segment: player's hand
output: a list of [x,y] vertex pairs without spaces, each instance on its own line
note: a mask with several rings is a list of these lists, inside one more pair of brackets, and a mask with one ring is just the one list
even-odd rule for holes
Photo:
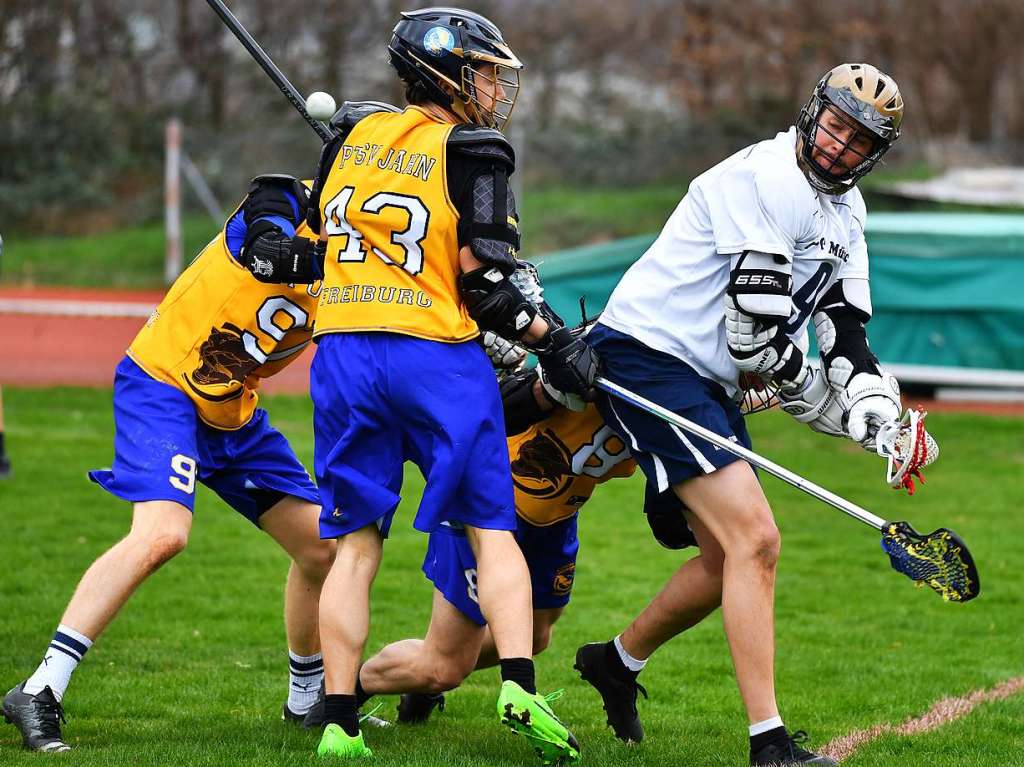
[[887,373],[876,375],[868,373],[858,373],[847,384],[840,398],[844,409],[847,413],[847,429],[849,436],[867,450],[876,451],[875,436],[879,427],[886,423],[899,420],[902,410],[899,386],[894,376]]
[[552,388],[561,392],[578,395],[585,401],[593,401],[596,397],[594,382],[599,373],[599,360],[595,352],[581,339],[573,335],[568,328],[560,327],[548,330],[541,339],[530,347],[537,357],[545,373],[546,379]]
[[586,401],[580,396],[576,394],[563,392],[553,386],[548,379],[542,365],[538,365],[535,369],[539,377],[540,383],[543,388],[545,394],[555,403],[559,404],[568,409],[573,411],[580,412],[586,408]]
[[782,385],[777,392],[781,409],[788,413],[798,421],[807,424],[812,430],[834,436],[848,436],[842,424],[844,413],[842,405],[821,370],[810,364],[805,368],[805,374],[800,384]]
[[491,361],[494,368],[501,370],[516,370],[526,361],[527,351],[521,346],[503,338],[492,331],[485,331],[482,337],[483,347]]

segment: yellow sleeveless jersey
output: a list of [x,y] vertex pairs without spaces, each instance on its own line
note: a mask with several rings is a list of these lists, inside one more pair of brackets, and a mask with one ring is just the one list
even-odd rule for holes
[[392,332],[445,342],[460,342],[479,334],[462,301],[455,281],[460,272],[457,228],[459,215],[449,197],[446,174],[446,147],[453,125],[438,122],[417,107],[408,107],[403,113],[378,112],[359,121],[345,140],[320,192],[321,218],[327,238],[324,284],[319,303],[315,334],[366,331]]
[[[237,430],[249,421],[257,405],[259,380],[275,374],[293,361],[310,342],[320,284],[291,286],[260,283],[230,255],[223,229],[176,281],[129,347],[128,355],[153,378],[175,386],[191,398],[203,422],[222,430]],[[296,236],[317,239],[304,223],[296,229]]]
[[613,478],[631,476],[636,469],[636,464],[627,447],[602,418],[593,404],[588,404],[584,411],[578,412],[562,409],[520,434],[507,438],[515,492],[516,513],[535,526],[547,526],[572,516],[590,497],[596,485]]

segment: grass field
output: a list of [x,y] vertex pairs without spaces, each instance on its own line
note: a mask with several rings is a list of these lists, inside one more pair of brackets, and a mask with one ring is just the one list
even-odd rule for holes
[[[949,524],[969,542],[982,573],[982,597],[967,605],[950,605],[891,571],[872,531],[771,478],[764,480],[784,536],[778,593],[778,689],[786,723],[810,731],[815,745],[857,729],[923,714],[941,696],[962,695],[1024,673],[1024,600],[1019,583],[1024,564],[1021,518],[1024,420],[936,413],[929,421],[944,451],[921,493],[912,499],[884,487],[882,463],[851,444],[820,437],[774,413],[750,419],[759,451],[888,518],[908,518],[921,530]],[[288,678],[280,607],[287,560],[268,540],[202,488],[190,548],[146,583],[79,668],[68,692],[66,733],[77,750],[60,761],[78,765],[313,765],[316,736],[278,720]],[[573,602],[537,666],[542,687],[567,689],[557,708],[580,738],[585,765],[742,765],[746,763],[745,723],[717,613],[655,655],[642,677],[652,697],[639,705],[649,738],[639,747],[625,748],[606,729],[599,699],[571,670],[571,657],[580,642],[610,639],[646,601],[681,559],[652,542],[638,507],[642,486],[637,478],[602,486],[582,514],[582,544]],[[75,389],[5,390],[8,442],[16,475],[0,485],[0,683],[5,691],[34,669],[81,571],[125,531],[129,507],[87,483],[85,470],[110,463],[113,431],[109,392]],[[479,672],[449,698],[448,710],[424,727],[368,731],[380,765],[535,765],[532,752],[493,723],[497,671]],[[862,766],[1024,765],[1023,695],[981,707],[948,727],[915,737],[885,736],[860,750],[844,764]],[[426,538],[411,529],[410,514],[422,482],[412,471],[377,585],[370,650],[399,637],[420,635],[426,625],[430,591],[418,568]],[[310,405],[302,397],[269,400],[272,419],[292,440],[303,460],[311,461]],[[39,765],[46,758],[22,753],[15,729],[0,723],[0,765]],[[393,717],[395,698],[385,698],[381,713]]]

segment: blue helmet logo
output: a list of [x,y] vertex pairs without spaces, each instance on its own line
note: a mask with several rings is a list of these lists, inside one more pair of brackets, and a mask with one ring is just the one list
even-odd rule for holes
[[433,27],[428,31],[424,37],[423,43],[425,50],[434,56],[440,57],[453,50],[455,46],[455,38],[453,33],[449,29],[442,27]]

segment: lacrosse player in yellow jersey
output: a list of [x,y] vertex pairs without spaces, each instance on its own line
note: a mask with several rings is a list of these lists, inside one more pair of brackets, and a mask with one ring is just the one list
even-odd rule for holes
[[300,720],[314,700],[323,675],[318,632],[318,596],[334,555],[335,543],[318,537],[318,491],[284,437],[269,425],[266,412],[257,407],[259,382],[292,362],[311,339],[318,285],[264,285],[253,274],[264,275],[275,260],[307,265],[323,247],[305,224],[308,188],[287,176],[261,176],[254,180],[246,198],[219,233],[174,284],[133,342],[117,369],[114,386],[115,455],[112,469],[91,472],[92,480],[111,493],[134,504],[129,534],[94,562],[81,579],[37,671],[6,695],[2,705],[5,717],[19,728],[27,748],[48,752],[69,750],[61,733],[62,701],[72,673],[94,642],[141,583],[185,547],[190,532],[196,484],[204,483],[240,514],[275,539],[292,558],[285,594],[285,620],[290,660],[290,689],[283,716]]
[[474,341],[482,328],[525,343],[543,360],[558,388],[590,395],[598,364],[589,349],[550,314],[538,311],[511,282],[519,240],[515,204],[507,179],[514,169],[514,152],[500,131],[515,102],[520,64],[493,23],[474,13],[449,7],[403,13],[387,49],[410,104],[404,111],[376,103],[347,104],[332,121],[339,136],[324,146],[311,200],[311,221],[328,243],[315,334],[318,346],[311,374],[315,439],[315,468],[322,501],[321,536],[339,539],[338,554],[321,599],[321,634],[325,656],[326,726],[318,752],[325,755],[367,756],[356,713],[361,696],[357,673],[369,627],[369,592],[400,495],[403,463],[410,459],[421,469],[427,483],[413,526],[428,534],[448,525],[464,529],[480,563],[478,585],[480,603],[496,640],[503,681],[497,708],[501,722],[526,736],[545,762],[578,758],[578,744],[536,690],[531,652],[532,640],[529,572],[512,533],[516,524],[499,393],[487,356]]

